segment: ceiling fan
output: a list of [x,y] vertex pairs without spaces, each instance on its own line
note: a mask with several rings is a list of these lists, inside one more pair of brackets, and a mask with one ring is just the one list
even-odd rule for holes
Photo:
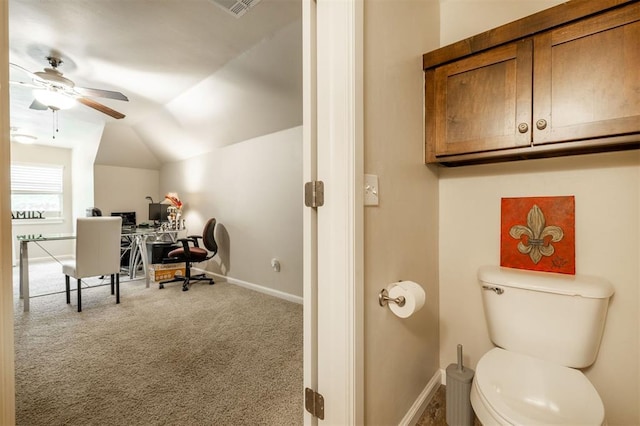
[[14,68],[24,72],[31,78],[31,82],[12,81],[9,83],[33,89],[35,98],[36,98],[30,106],[31,109],[42,110],[50,109],[54,111],[67,108],[73,105],[75,101],[117,119],[125,118],[125,115],[102,104],[92,99],[94,97],[100,97],[124,101],[128,101],[127,97],[120,92],[98,89],[85,88],[75,86],[74,82],[64,77],[58,68],[63,62],[61,58],[51,56],[46,56],[51,67],[44,68],[44,71],[32,72],[14,63],[9,64]]

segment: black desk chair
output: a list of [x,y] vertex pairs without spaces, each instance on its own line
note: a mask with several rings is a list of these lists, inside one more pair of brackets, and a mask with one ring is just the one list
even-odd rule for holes
[[[186,262],[185,276],[177,275],[172,279],[160,282],[159,287],[160,289],[164,288],[164,284],[175,282],[183,282],[183,291],[188,291],[192,281],[208,281],[211,286],[215,282],[205,274],[191,275],[190,269],[193,262],[202,262],[213,258],[217,253],[218,247],[215,238],[216,219],[211,217],[205,225],[202,236],[197,235],[193,235],[177,240],[183,246],[169,252],[168,257],[163,260],[163,263],[169,263]],[[199,247],[198,239],[202,239],[205,248]]]

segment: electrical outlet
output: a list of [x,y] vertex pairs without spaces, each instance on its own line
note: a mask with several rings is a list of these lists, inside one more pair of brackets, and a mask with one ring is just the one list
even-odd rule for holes
[[379,206],[379,193],[378,176],[376,175],[364,174],[364,206]]
[[274,258],[271,261],[271,265],[272,269],[276,272],[280,272],[281,266],[280,262],[278,259]]

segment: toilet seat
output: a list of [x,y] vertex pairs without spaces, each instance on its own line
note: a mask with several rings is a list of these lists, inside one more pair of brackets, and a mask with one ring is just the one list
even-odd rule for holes
[[583,373],[578,370],[558,365],[525,355],[507,351],[500,348],[494,348],[485,354],[477,364],[472,391],[472,403],[480,420],[485,426],[493,423],[509,425],[602,425],[604,421],[604,407],[596,390]]

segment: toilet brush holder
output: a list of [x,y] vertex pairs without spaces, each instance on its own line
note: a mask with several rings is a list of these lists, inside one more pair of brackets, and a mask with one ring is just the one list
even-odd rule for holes
[[474,414],[470,399],[471,386],[474,375],[474,370],[464,367],[462,360],[462,344],[457,344],[457,364],[450,364],[446,369],[446,423],[450,426],[472,426],[474,422]]

